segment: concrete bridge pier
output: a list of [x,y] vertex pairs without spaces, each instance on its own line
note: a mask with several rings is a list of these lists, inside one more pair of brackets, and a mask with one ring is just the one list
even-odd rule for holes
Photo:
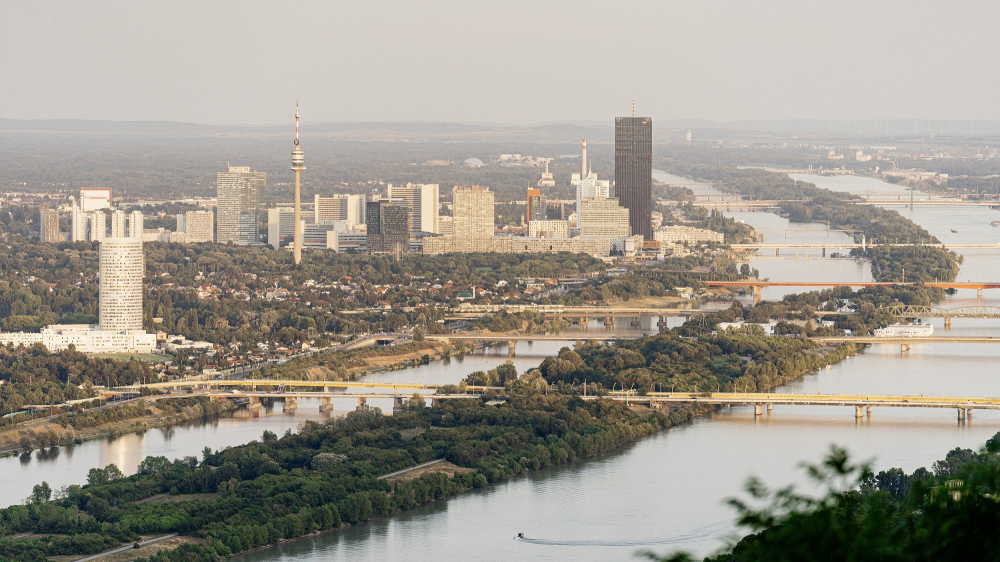
[[966,409],[959,408],[958,411],[958,420],[965,420],[966,418]]
[[298,408],[297,398],[293,397],[286,397],[284,402],[284,406],[283,410],[286,412],[293,412]]
[[604,324],[606,329],[609,330],[613,330],[614,328],[614,318],[611,316],[606,316],[604,320]]
[[667,326],[667,321],[666,317],[662,316],[660,316],[658,321],[656,325],[661,333]]
[[393,411],[393,415],[399,414],[403,411],[404,405],[404,398],[401,396],[396,396],[394,399]]
[[981,299],[982,297],[982,293],[983,289],[982,288],[978,288],[977,291],[977,297]]
[[762,409],[762,404],[755,404],[755,412],[754,410],[755,416],[761,416],[763,412]]
[[905,354],[906,352],[910,350],[910,345],[908,344],[901,344],[901,353]]
[[358,405],[356,409],[358,411],[364,411],[368,409],[369,409],[365,397],[359,397],[358,400]]
[[822,248],[822,257],[826,257],[826,247]]
[[870,416],[872,411],[872,407],[869,405],[870,406],[866,406],[866,413],[869,417]]
[[967,418],[971,418],[973,411],[971,408],[970,409],[966,409],[966,416]]
[[762,287],[755,285],[752,289],[752,303],[756,304],[760,303],[762,299]]
[[515,356],[516,344],[516,340],[511,340],[513,341],[508,341],[508,357],[510,358],[514,358]]
[[856,406],[855,417],[859,419],[864,417],[863,410],[864,410],[862,406]]
[[950,329],[952,324],[952,320],[949,316],[944,319],[944,326],[946,329]]
[[261,410],[262,405],[261,405],[259,397],[253,396],[249,397],[249,401],[247,407],[252,412]]
[[769,403],[767,405],[767,410],[768,414],[772,413],[773,408],[773,404]]
[[634,317],[631,322],[631,326],[633,329],[637,329],[641,328],[641,317]]
[[321,413],[324,412],[332,411],[333,407],[331,402],[331,398],[327,397],[322,397],[319,409]]

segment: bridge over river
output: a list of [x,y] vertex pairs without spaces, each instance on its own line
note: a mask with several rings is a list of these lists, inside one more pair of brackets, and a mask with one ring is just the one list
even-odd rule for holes
[[[865,409],[870,415],[872,407],[950,408],[958,410],[958,419],[964,419],[975,409],[1000,410],[1000,397],[915,396],[907,395],[837,394],[755,393],[701,393],[653,392],[643,395],[632,394],[628,392],[612,393],[612,399],[628,403],[647,404],[654,407],[674,403],[688,403],[725,406],[736,404],[755,406],[755,415],[761,415],[765,406],[770,413],[774,405],[809,406],[854,406],[856,418],[862,418]],[[584,399],[594,399],[598,397],[587,397]]]

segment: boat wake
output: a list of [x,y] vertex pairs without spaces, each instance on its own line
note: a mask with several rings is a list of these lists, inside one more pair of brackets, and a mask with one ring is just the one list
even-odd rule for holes
[[693,531],[689,534],[665,538],[633,538],[611,539],[582,539],[578,540],[566,539],[553,539],[518,537],[517,540],[524,543],[547,546],[571,546],[594,547],[635,547],[678,544],[708,538],[716,534],[726,526],[725,524],[718,524]]

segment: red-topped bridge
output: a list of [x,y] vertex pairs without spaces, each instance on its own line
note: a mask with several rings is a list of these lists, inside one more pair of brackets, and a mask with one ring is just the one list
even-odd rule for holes
[[952,289],[976,289],[980,298],[984,289],[1000,289],[1000,282],[977,282],[939,281],[918,283],[914,282],[880,282],[870,281],[866,282],[846,281],[775,281],[745,280],[743,281],[708,281],[707,286],[712,287],[753,287],[754,300],[759,300],[761,287],[812,287],[823,288],[840,286],[859,287],[891,286],[895,285],[906,286],[914,286],[921,285],[929,287]]

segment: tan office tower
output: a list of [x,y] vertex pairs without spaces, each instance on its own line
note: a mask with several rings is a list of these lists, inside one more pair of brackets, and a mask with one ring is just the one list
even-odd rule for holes
[[409,231],[416,232],[439,233],[438,223],[439,213],[439,184],[417,184],[407,183],[405,187],[388,185],[387,194],[390,200],[400,200],[411,209],[409,220]]
[[[257,242],[256,224],[257,224],[260,190],[266,185],[266,173],[253,171],[248,167],[238,167],[230,166],[227,172],[217,172],[217,234],[216,239],[221,245],[230,242],[236,244],[249,245]],[[241,217],[245,226],[243,234],[240,229]]]
[[107,234],[107,214],[103,211],[95,211],[90,218],[90,241],[100,241],[104,240]]
[[609,237],[631,236],[630,217],[630,210],[620,206],[617,198],[595,198],[583,198],[580,203],[578,221],[580,236]]
[[193,243],[212,242],[214,239],[214,215],[212,211],[187,211],[186,214],[177,214],[177,232],[184,232],[184,241],[188,243]]
[[493,252],[494,222],[494,195],[486,186],[472,186],[470,187],[455,187],[453,191],[453,224],[455,243],[455,251],[464,252]]
[[100,244],[99,253],[100,288],[99,295],[99,326],[102,331],[126,332],[142,330],[144,257],[141,237],[137,238],[105,238]]
[[63,238],[59,230],[59,212],[55,209],[50,209],[43,206],[40,210],[40,239],[42,242],[53,243],[63,242]]

